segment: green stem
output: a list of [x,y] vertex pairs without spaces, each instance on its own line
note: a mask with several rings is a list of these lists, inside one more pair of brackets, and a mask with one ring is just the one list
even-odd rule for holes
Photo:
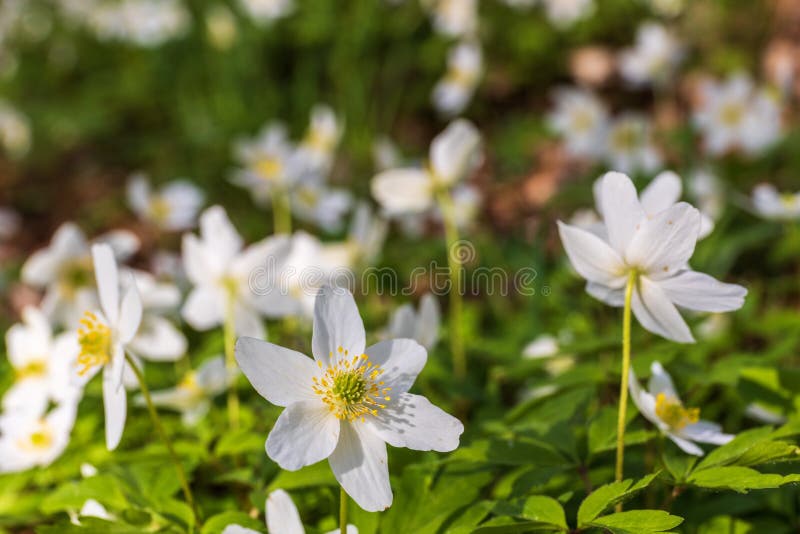
[[274,221],[274,233],[279,234],[290,234],[292,230],[291,207],[288,192],[285,188],[281,187],[275,189],[271,195]]
[[348,497],[343,487],[340,487],[340,518],[339,522],[340,526],[340,534],[347,534],[347,519],[348,503],[347,499]]
[[140,389],[154,426],[161,439],[164,443],[167,449],[171,460],[175,467],[182,490],[185,498],[192,510],[195,518],[195,522],[199,523],[200,517],[183,467],[173,447],[172,443],[167,435],[161,422],[147,386],[141,371],[135,361],[126,352],[125,357],[129,366],[133,371],[139,383]]
[[462,262],[457,249],[459,240],[459,234],[455,216],[455,210],[448,190],[441,187],[437,193],[438,202],[441,209],[446,238],[448,265],[450,273],[451,285],[449,294],[451,315],[450,328],[451,332],[450,339],[454,375],[460,380],[465,379],[467,362],[464,347],[463,330],[463,301],[461,291]]
[[[632,270],[629,275],[626,286],[623,316],[622,351],[622,374],[621,379],[617,431],[616,465],[615,476],[616,481],[622,481],[623,477],[624,453],[624,438],[626,423],[626,414],[628,398],[628,386],[630,367],[631,339],[631,304],[633,291],[637,276],[636,272]],[[617,511],[621,511],[622,507],[620,502],[617,506]]]
[[[234,302],[233,298],[229,296],[225,312],[224,329],[224,339],[225,365],[227,376],[235,376],[236,369],[235,352],[235,321]],[[227,396],[227,406],[229,423],[232,430],[238,429],[239,425],[239,401],[235,383],[231,383],[228,389]]]

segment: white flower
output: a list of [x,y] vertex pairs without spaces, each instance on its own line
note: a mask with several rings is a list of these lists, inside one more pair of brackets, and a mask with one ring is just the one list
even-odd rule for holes
[[[197,424],[207,413],[211,406],[211,400],[216,396],[227,390],[235,377],[229,376],[225,368],[224,358],[220,355],[206,361],[195,371],[188,372],[176,387],[151,393],[152,400],[155,405],[172,409],[181,413],[184,424],[190,426]],[[144,399],[137,396],[136,403],[144,406]]]
[[390,318],[387,338],[407,338],[415,340],[427,350],[431,350],[437,344],[441,322],[441,311],[437,300],[432,294],[424,294],[420,300],[418,313],[411,304],[406,304],[397,308]]
[[[269,534],[304,534],[305,530],[302,524],[298,511],[291,498],[284,490],[279,489],[270,493],[266,501],[265,508],[267,530]],[[346,530],[346,534],[358,534],[358,530],[354,525],[348,524]],[[340,529],[336,529],[325,534],[340,534]]]
[[365,330],[352,295],[345,290],[326,286],[316,300],[312,341],[313,359],[291,350],[251,338],[239,338],[236,348],[237,361],[254,388],[271,403],[286,407],[272,429],[266,444],[267,454],[283,468],[293,471],[327,458],[337,481],[362,509],[369,511],[381,511],[392,505],[392,493],[389,480],[386,444],[420,450],[451,451],[457,447],[463,424],[433,405],[424,397],[407,392],[424,366],[427,356],[425,349],[412,339],[384,341],[365,349]]
[[8,359],[14,373],[14,382],[4,395],[2,405],[7,412],[22,413],[37,417],[45,412],[50,401],[57,403],[78,403],[81,391],[71,381],[79,350],[77,338],[74,332],[67,332],[54,337],[48,319],[38,308],[26,307],[22,313],[23,322],[13,326],[6,332],[6,344]]
[[668,81],[683,57],[683,52],[681,44],[663,25],[652,23],[644,23],[637,30],[636,42],[634,48],[623,50],[619,57],[619,68],[624,79],[630,83],[637,86],[653,83],[660,84]]
[[185,234],[183,240],[183,259],[188,278],[194,286],[187,298],[182,310],[183,317],[193,329],[205,331],[224,324],[227,312],[233,313],[236,332],[240,335],[248,335],[261,338],[266,334],[261,317],[278,317],[286,315],[291,309],[291,300],[274,288],[274,281],[282,269],[289,252],[289,240],[283,236],[270,237],[244,248],[243,240],[231,223],[222,207],[214,206],[204,211],[200,218],[200,236]]
[[373,142],[372,149],[372,155],[375,168],[379,171],[383,171],[391,168],[400,166],[402,161],[400,152],[395,143],[389,138],[385,136],[381,136]]
[[550,358],[558,354],[560,350],[557,338],[548,334],[542,334],[525,346],[523,350],[523,357],[530,359]]
[[703,134],[705,150],[713,155],[719,155],[731,150],[738,148],[750,154],[758,153],[774,143],[781,135],[781,112],[778,100],[766,90],[758,90],[754,87],[752,79],[746,74],[737,74],[722,82],[707,81],[702,88],[702,100],[700,108],[694,113],[694,121]]
[[118,2],[85,2],[84,6],[75,10],[76,21],[90,29],[100,40],[118,40],[145,47],[157,47],[165,42],[183,35],[188,30],[191,20],[190,14],[179,0],[122,0]]
[[371,186],[372,194],[389,215],[398,215],[425,211],[433,207],[435,192],[441,188],[451,188],[473,171],[480,160],[480,135],[476,128],[468,121],[460,119],[453,122],[431,142],[428,166],[424,169],[416,168],[402,168],[386,170],[374,177]]
[[642,415],[651,422],[664,434],[686,453],[701,456],[705,453],[695,442],[721,445],[729,442],[735,436],[722,433],[720,425],[699,419],[700,412],[699,408],[685,408],[677,394],[671,378],[658,361],[651,364],[651,377],[646,391],[642,389],[632,369],[630,371],[629,387],[632,399]]
[[600,194],[600,200],[607,238],[604,238],[585,230],[559,222],[559,232],[566,251],[575,270],[588,281],[587,292],[594,297],[613,306],[623,306],[625,286],[632,272],[636,277],[632,297],[632,311],[644,328],[665,338],[680,342],[694,342],[692,334],[675,306],[697,311],[720,312],[736,310],[742,306],[747,290],[741,286],[721,283],[712,277],[689,269],[687,263],[693,253],[701,224],[701,216],[697,209],[684,202],[675,204],[651,217],[646,214],[631,180],[623,174],[612,172],[604,176]]
[[581,19],[588,17],[595,10],[594,0],[543,0],[544,5],[548,19],[557,27],[564,28],[571,25]]
[[566,151],[573,156],[578,157],[594,158],[602,156],[604,152],[604,141],[609,122],[608,112],[604,104],[593,94],[583,89],[571,88],[562,88],[555,91],[553,95],[556,105],[554,111],[548,116],[548,123],[553,130],[565,138]]
[[766,219],[775,220],[796,220],[800,219],[800,192],[792,193],[781,193],[775,187],[770,184],[760,184],[753,190],[751,199],[752,207],[757,214]]
[[689,186],[690,192],[695,201],[698,208],[706,219],[711,223],[711,229],[713,229],[713,224],[721,215],[724,209],[726,202],[724,189],[718,178],[707,169],[699,169],[690,175],[689,180]]
[[340,231],[346,214],[352,205],[352,196],[347,190],[331,188],[326,185],[312,181],[297,185],[291,192],[290,199],[293,213],[297,218],[316,225],[328,232],[334,233]]
[[44,416],[19,413],[10,413],[3,416],[0,420],[0,473],[7,473],[23,471],[38,466],[47,467],[62,454],[68,444],[71,431],[74,425],[76,414],[76,404],[66,403],[58,406]]
[[295,7],[294,0],[239,0],[240,4],[246,13],[255,21],[260,24],[268,24],[280,18],[286,17],[294,11]]
[[181,298],[180,292],[176,286],[170,283],[158,282],[151,274],[141,271],[133,270],[127,280],[135,282],[142,301],[143,311],[142,322],[136,335],[130,343],[130,348],[135,354],[154,361],[175,361],[186,354],[187,346],[187,340],[179,328],[171,321],[165,317],[166,314],[177,311]]
[[8,104],[0,100],[0,145],[11,157],[20,157],[26,154],[30,150],[32,136],[30,125],[28,118]]
[[471,41],[463,41],[449,50],[447,61],[447,71],[443,78],[437,83],[433,90],[432,99],[434,105],[439,112],[449,116],[457,115],[465,109],[473,95],[480,79],[483,67],[482,51],[478,43]]
[[318,104],[312,108],[308,131],[298,147],[303,158],[312,171],[325,174],[331,167],[335,150],[343,133],[343,128],[335,113],[329,106]]
[[478,23],[478,11],[477,0],[424,0],[424,4],[430,10],[435,30],[444,35],[451,37],[468,37],[474,35],[477,29]]
[[[48,247],[34,253],[23,265],[21,276],[23,282],[46,291],[41,307],[54,323],[73,328],[84,309],[96,307],[97,303],[90,246],[83,232],[73,223],[63,223],[54,234]],[[92,243],[106,243],[110,245],[117,259],[123,261],[137,251],[140,244],[138,238],[128,231],[119,230],[107,233],[95,239]]]
[[126,391],[123,385],[123,375],[127,364],[125,360],[125,350],[136,334],[141,321],[142,305],[135,283],[130,283],[121,299],[118,269],[111,246],[104,244],[92,246],[92,252],[101,312],[86,311],[80,322],[81,327],[78,331],[78,341],[80,345],[80,353],[77,360],[82,369],[77,372],[89,380],[102,366],[103,370],[103,390],[106,430],[106,445],[109,450],[114,450],[120,442],[125,423],[127,406]]
[[387,220],[375,215],[367,203],[361,201],[354,211],[350,224],[346,241],[321,244],[321,255],[322,263],[331,269],[344,268],[353,269],[373,265],[382,250],[388,229]]
[[20,217],[16,212],[9,208],[4,208],[0,207],[0,242],[11,239],[19,230],[21,223]]
[[[456,224],[459,229],[465,229],[469,227],[473,224],[480,213],[480,209],[482,204],[482,198],[480,190],[474,186],[466,184],[459,184],[452,190],[452,195],[454,218]],[[434,212],[438,219],[442,220],[442,214],[440,209]]]
[[113,521],[117,518],[113,514],[109,513],[105,507],[99,502],[94,499],[87,499],[77,514],[73,510],[70,514],[71,516],[70,520],[73,525],[81,525],[80,518],[83,517],[92,517],[106,520],[107,521]]
[[632,173],[639,172],[650,173],[659,169],[663,162],[658,150],[653,143],[652,134],[652,127],[648,118],[632,113],[624,113],[613,121],[607,134],[606,157],[610,167],[625,173]]
[[190,182],[183,180],[174,181],[166,185],[157,191],[152,191],[148,177],[140,172],[130,177],[127,188],[128,203],[138,217],[168,231],[184,230],[195,226],[197,214],[204,201],[204,193]]
[[229,8],[224,5],[215,5],[210,7],[206,13],[205,20],[206,29],[210,43],[216,48],[220,50],[225,50],[229,49],[236,39],[238,34],[237,20]]

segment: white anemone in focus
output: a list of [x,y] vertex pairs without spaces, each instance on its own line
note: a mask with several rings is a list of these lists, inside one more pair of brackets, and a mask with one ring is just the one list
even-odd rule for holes
[[431,350],[438,341],[441,322],[441,313],[438,301],[433,295],[428,293],[422,296],[419,303],[419,311],[415,311],[412,304],[405,304],[396,309],[391,316],[387,331],[387,338],[405,338],[414,339],[427,350]]
[[42,416],[19,413],[9,413],[0,418],[0,473],[20,472],[38,466],[47,467],[60,456],[68,445],[70,434],[76,418],[76,405],[72,403],[64,403]]
[[633,85],[660,84],[668,82],[683,57],[683,52],[681,44],[670,31],[661,24],[653,23],[646,23],[638,27],[635,46],[620,53],[619,62],[619,68],[624,79]]
[[444,76],[435,86],[432,95],[432,101],[437,110],[445,115],[452,116],[461,113],[469,103],[479,82],[483,67],[482,52],[479,43],[471,41],[465,41],[456,45],[448,52],[447,65],[447,70]]
[[652,215],[646,213],[630,178],[621,173],[611,172],[604,175],[599,194],[605,228],[605,237],[559,221],[559,231],[563,245],[575,270],[588,281],[586,289],[590,295],[612,306],[623,306],[628,277],[635,276],[632,298],[632,311],[642,326],[651,332],[677,342],[695,342],[677,307],[708,312],[722,312],[735,310],[742,307],[747,290],[739,285],[721,283],[712,277],[689,269],[687,263],[693,253],[701,226],[699,210],[682,201]]
[[662,158],[653,141],[652,135],[652,124],[648,118],[634,113],[624,113],[613,121],[607,133],[605,149],[605,157],[610,167],[625,173],[634,173],[638,172],[651,173],[659,169],[662,164]]
[[400,168],[383,171],[373,178],[371,186],[372,194],[389,216],[393,216],[426,211],[434,206],[435,196],[438,191],[452,188],[474,170],[480,161],[480,135],[476,128],[468,121],[460,119],[453,122],[431,142],[428,165],[424,168]]
[[751,200],[753,210],[760,216],[766,219],[773,220],[796,220],[800,219],[800,192],[792,193],[781,193],[773,186],[769,184],[760,184],[753,190]]
[[[205,362],[196,371],[191,371],[184,376],[176,387],[152,392],[152,400],[155,405],[175,410],[181,413],[183,423],[188,426],[196,425],[208,412],[213,398],[227,390],[235,377],[228,376],[222,356],[217,356]],[[144,399],[137,396],[136,403],[144,406]]]
[[71,328],[75,326],[83,311],[97,306],[91,247],[91,243],[104,243],[109,245],[116,259],[122,262],[139,250],[140,243],[138,238],[130,232],[122,230],[113,231],[100,236],[90,243],[77,225],[68,222],[61,225],[54,234],[49,245],[31,255],[22,267],[21,278],[27,284],[46,291],[41,307],[53,323]]
[[147,176],[141,173],[137,173],[130,177],[127,186],[128,204],[140,219],[147,221],[166,231],[178,231],[195,227],[197,214],[203,204],[204,198],[203,192],[189,181],[183,180],[177,180],[167,184],[157,191],[153,191]]
[[549,127],[564,138],[567,152],[574,157],[595,158],[603,155],[604,142],[609,120],[608,112],[604,104],[592,93],[582,89],[572,88],[559,88],[553,94],[555,108],[548,116]]
[[93,260],[101,311],[86,311],[80,321],[78,336],[80,351],[77,360],[79,367],[78,374],[87,381],[103,367],[103,392],[105,415],[106,445],[109,450],[114,450],[120,442],[125,423],[127,408],[126,390],[123,385],[123,377],[126,366],[125,351],[138,331],[142,315],[142,304],[134,282],[130,283],[121,298],[118,268],[111,247],[103,243],[92,247]]
[[292,312],[294,306],[290,297],[282,294],[275,284],[276,278],[281,271],[289,253],[290,241],[284,236],[270,237],[245,248],[243,240],[231,223],[224,209],[218,205],[205,210],[200,218],[200,235],[185,234],[183,238],[183,262],[188,277],[194,286],[187,298],[182,309],[182,316],[193,329],[204,331],[223,325],[227,314],[232,314],[236,333],[261,338],[266,334],[261,317],[280,317]]
[[732,440],[735,436],[723,433],[720,425],[700,419],[700,408],[685,408],[677,393],[671,378],[658,361],[651,364],[651,377],[648,384],[647,390],[643,390],[631,368],[629,386],[632,399],[641,414],[686,453],[697,456],[701,456],[705,453],[695,442],[722,445]]
[[312,342],[313,359],[292,350],[252,338],[238,339],[235,359],[257,392],[273,404],[286,407],[275,424],[266,442],[266,453],[284,469],[294,471],[327,458],[337,481],[362,509],[369,511],[379,511],[390,507],[393,498],[389,478],[386,444],[419,450],[452,451],[457,447],[463,428],[461,422],[430,403],[425,397],[407,393],[426,362],[427,354],[423,347],[411,339],[388,340],[366,348],[364,327],[352,294],[343,289],[326,286],[320,292],[315,305]]

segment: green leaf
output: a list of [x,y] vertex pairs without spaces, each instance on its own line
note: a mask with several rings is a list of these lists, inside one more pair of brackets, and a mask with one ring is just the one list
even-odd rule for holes
[[568,529],[564,511],[562,505],[556,500],[549,496],[537,495],[528,498],[525,502],[522,514],[523,518],[535,521],[554,525],[566,530]]
[[701,470],[722,465],[729,465],[735,463],[736,460],[757,444],[769,440],[772,433],[772,429],[768,427],[760,427],[741,433],[728,443],[711,451],[697,466],[695,470]]
[[639,491],[645,488],[654,480],[658,473],[654,473],[641,479],[633,485],[633,479],[629,479],[604,485],[599,487],[584,499],[579,508],[578,513],[578,527],[582,528],[593,520],[609,508],[617,503],[625,501],[633,496]]
[[683,518],[673,515],[661,510],[635,510],[617,513],[597,518],[590,523],[593,526],[603,528],[608,530],[615,534],[648,534],[668,531],[683,523]]
[[238,525],[258,531],[263,533],[264,527],[264,523],[258,520],[252,518],[244,512],[225,512],[210,517],[204,524],[200,534],[220,534],[228,525]]
[[101,474],[75,482],[71,482],[61,486],[47,496],[41,503],[40,508],[43,513],[48,514],[70,510],[79,510],[88,499],[93,499],[113,509],[123,509],[128,506],[128,502],[120,488],[120,481],[111,475]]
[[777,474],[764,474],[748,467],[738,466],[723,466],[697,471],[689,477],[688,482],[699,487],[714,489],[727,489],[743,493],[756,489],[763,489],[776,488],[792,482],[800,482],[800,474],[794,474],[785,476]]
[[255,452],[259,452],[263,454],[265,440],[263,436],[250,430],[243,429],[236,432],[227,433],[222,436],[216,445],[215,450],[215,454],[220,457],[224,456],[237,455]]

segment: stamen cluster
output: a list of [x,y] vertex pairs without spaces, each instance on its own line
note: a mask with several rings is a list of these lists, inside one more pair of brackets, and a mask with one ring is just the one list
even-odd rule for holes
[[681,429],[690,424],[699,422],[700,408],[685,408],[680,401],[673,397],[662,392],[657,395],[655,410],[658,417],[673,429]]
[[84,367],[79,370],[79,375],[83,376],[93,367],[106,364],[110,361],[111,343],[112,336],[110,328],[96,316],[93,312],[87,311],[80,320],[81,327],[78,330],[78,339],[81,351],[77,359],[78,363]]

